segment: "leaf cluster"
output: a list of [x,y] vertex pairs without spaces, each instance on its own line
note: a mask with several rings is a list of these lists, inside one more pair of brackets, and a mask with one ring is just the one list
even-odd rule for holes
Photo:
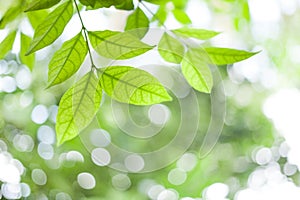
[[[157,45],[153,46],[141,41],[150,28],[150,20],[144,12],[140,5],[149,10],[142,1],[135,9],[132,0],[78,0],[81,4],[91,9],[96,9],[114,6],[119,9],[128,10],[133,10],[127,19],[124,32],[118,32],[109,30],[93,31],[88,31],[85,27],[81,18],[78,2],[71,0],[50,0],[44,1],[32,0],[21,7],[28,13],[28,18],[35,30],[33,39],[21,32],[21,49],[19,57],[22,62],[32,68],[35,61],[34,56],[35,52],[48,46],[58,39],[73,16],[76,10],[82,24],[82,30],[69,40],[64,42],[60,48],[51,59],[48,68],[48,88],[64,82],[77,73],[88,55],[91,62],[90,71],[83,76],[69,89],[65,92],[59,104],[56,128],[58,144],[73,139],[91,122],[99,109],[103,92],[120,102],[138,105],[149,105],[173,100],[160,82],[153,76],[147,72],[130,66],[95,66],[91,52],[93,48],[101,56],[115,60],[124,60],[136,57],[152,50],[157,50],[162,58],[167,62],[181,66],[182,73],[191,87],[201,92],[210,93],[213,87],[213,78],[209,65],[223,65],[232,64],[248,58],[256,54],[246,51],[226,48],[210,47],[192,47],[186,41],[190,38],[198,40],[207,40],[217,36],[220,32],[194,28],[184,27],[173,30],[166,30],[160,39]],[[172,2],[175,7],[172,12],[177,20],[187,25],[190,21],[184,10],[187,1],[177,0]],[[4,58],[12,47],[18,31],[14,30],[0,43],[0,58]],[[4,27],[17,16],[13,14],[16,7],[11,7],[0,21],[0,27]],[[170,1],[145,0],[151,3],[161,6],[155,16],[161,23],[159,11]],[[37,23],[37,12],[41,12],[46,16],[43,20]],[[51,13],[46,9],[51,8]]]

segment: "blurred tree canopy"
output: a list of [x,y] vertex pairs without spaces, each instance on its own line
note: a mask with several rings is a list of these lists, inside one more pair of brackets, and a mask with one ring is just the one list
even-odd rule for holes
[[[299,48],[297,33],[298,6],[284,7],[279,10],[263,14],[257,1],[216,0],[212,1],[198,0],[47,0],[14,0],[0,2],[0,199],[92,199],[157,199],[161,200],[190,199],[247,199],[241,195],[243,190],[262,186],[259,179],[253,179],[263,170],[273,172],[296,185],[300,182],[296,164],[288,161],[289,148],[278,128],[268,118],[265,109],[266,98],[282,87],[291,87],[299,84],[298,71],[299,58],[289,59]],[[274,7],[280,9],[279,4],[269,3]]]

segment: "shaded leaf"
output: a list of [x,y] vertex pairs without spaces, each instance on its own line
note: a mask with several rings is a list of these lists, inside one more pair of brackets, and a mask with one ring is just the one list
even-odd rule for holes
[[233,64],[233,63],[241,61],[246,59],[258,53],[259,52],[248,52],[248,51],[225,48],[209,47],[208,48],[204,48],[205,54],[206,52],[209,56],[211,60],[210,61],[212,64],[219,65]]
[[190,24],[191,22],[191,21],[188,15],[187,14],[187,13],[180,9],[176,9],[172,10],[172,12],[177,21],[183,24]]
[[9,8],[1,19],[0,22],[0,29],[4,29],[6,26],[8,24],[14,20],[19,16],[22,11],[22,7],[20,6],[17,6]]
[[134,5],[132,0],[95,0],[95,5],[93,7],[94,9],[106,7],[109,8],[107,7],[115,6],[115,8],[125,10],[130,10],[134,9]]
[[96,0],[79,0],[80,2],[81,3],[86,6],[89,6],[94,7],[96,2]]
[[219,34],[219,32],[212,31],[203,29],[199,29],[193,28],[183,27],[178,29],[172,30],[176,35],[188,38],[189,37],[190,37],[202,40],[206,40],[211,38]]
[[117,59],[126,59],[138,56],[152,49],[153,47],[146,44],[142,42],[137,38],[131,34],[126,32],[122,33],[115,32],[109,31],[97,31],[95,32],[89,32],[89,38],[93,47],[100,55],[108,58]]
[[47,16],[45,20],[40,23],[35,32],[34,36],[27,54],[29,54],[45,47],[49,45],[55,41],[62,33],[65,27],[71,18],[73,14],[73,8],[72,1],[68,1],[58,7]]
[[127,66],[111,66],[101,70],[101,75],[100,79],[101,85],[105,92],[114,99],[121,102],[133,104],[138,105],[149,105],[159,103],[166,101],[171,101],[172,99],[169,95],[166,90],[157,79],[147,72],[139,69]]
[[48,81],[48,87],[61,83],[69,78],[74,74],[77,72],[84,60],[88,51],[86,43],[81,33],[81,32],[78,34],[70,40],[66,41],[62,46],[54,55],[49,64]]
[[59,3],[62,0],[35,0],[31,1],[27,6],[26,5],[25,12],[30,11],[45,9],[50,8],[55,5]]
[[158,45],[158,51],[160,55],[161,55],[163,59],[169,62],[176,63],[180,63],[182,59],[184,52],[184,46],[177,40],[172,37],[166,33],[164,33]]
[[8,34],[6,38],[2,41],[1,40],[0,47],[0,59],[3,59],[10,50],[12,49],[13,45],[16,35],[16,31],[14,31]]
[[28,48],[29,48],[31,40],[31,37],[28,36],[22,33],[21,34],[21,39],[20,52],[19,56],[22,63],[26,65],[31,69],[33,69],[35,61],[35,55],[33,54],[27,56],[25,55]]
[[211,72],[208,65],[206,61],[208,59],[203,56],[203,51],[198,49],[190,49],[185,55],[182,61],[182,72],[184,76],[190,85],[195,89],[201,92],[208,93],[210,93],[213,85],[213,80]]
[[139,38],[143,38],[146,33],[147,33],[149,25],[149,20],[143,11],[139,8],[137,8],[132,14],[128,16],[126,24],[125,30],[135,30],[130,32]]
[[59,145],[63,143],[76,137],[93,119],[100,106],[102,95],[102,90],[100,86],[99,82],[96,77],[91,71],[83,77],[72,87],[63,95],[59,104],[59,108],[57,118],[56,130],[57,140],[57,144]]

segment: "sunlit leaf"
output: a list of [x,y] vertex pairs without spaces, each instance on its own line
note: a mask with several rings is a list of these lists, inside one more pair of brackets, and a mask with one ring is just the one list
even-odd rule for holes
[[100,55],[108,58],[117,59],[128,59],[142,54],[152,49],[153,47],[142,42],[136,37],[131,34],[126,32],[122,33],[115,32],[109,31],[97,31],[95,32],[89,32],[89,36],[91,43],[93,47]]
[[0,20],[0,29],[4,29],[6,26],[8,24],[14,20],[19,16],[22,11],[22,7],[20,6],[14,6],[16,7],[12,7],[8,9],[4,15]]
[[70,40],[65,42],[62,46],[54,55],[49,64],[48,81],[48,87],[61,83],[69,78],[74,74],[75,74],[80,67],[84,60],[88,51],[87,46],[81,32],[80,33]]
[[48,14],[47,10],[37,10],[39,11],[29,12],[26,13],[30,23],[32,26],[35,31],[36,29],[41,22],[41,20],[42,20],[46,18]]
[[157,79],[147,72],[139,69],[127,66],[113,66],[102,69],[100,75],[100,79],[102,87],[106,93],[114,99],[121,102],[133,104],[138,105],[149,105],[172,100],[166,90]]
[[102,95],[102,90],[100,86],[99,82],[94,73],[90,72],[83,77],[72,87],[63,95],[59,104],[59,108],[57,118],[56,130],[57,138],[57,144],[59,145],[65,142],[74,138],[91,122],[94,117],[100,106]]
[[184,52],[184,46],[177,40],[172,37],[166,33],[162,36],[162,37],[158,45],[158,51],[159,53],[166,61],[174,63],[180,63],[182,59]]
[[29,49],[27,53],[28,54],[29,54],[45,47],[49,45],[55,41],[62,33],[65,27],[71,18],[73,14],[73,8],[72,1],[68,1],[58,7],[48,15],[44,21],[42,21],[35,31],[34,37],[32,41]]
[[206,54],[207,53],[208,54],[211,60],[210,62],[213,64],[217,65],[221,65],[232,64],[246,59],[258,53],[259,52],[250,52],[242,50],[240,50],[225,48],[210,47],[208,48],[204,48]]
[[152,21],[156,21],[156,19],[159,23],[157,24],[160,26],[162,26],[165,21],[166,21],[167,17],[167,10],[165,6],[166,5],[160,5],[158,9],[154,16],[152,17]]
[[210,93],[213,85],[213,80],[211,72],[208,65],[206,61],[208,59],[203,56],[202,50],[196,49],[190,49],[185,55],[182,61],[182,72],[184,76],[190,85],[195,89],[201,92],[208,93]]
[[219,32],[212,31],[203,29],[199,29],[193,28],[183,27],[178,29],[172,30],[176,35],[188,38],[190,37],[202,40],[206,40],[211,38],[219,34]]
[[31,40],[31,37],[28,36],[22,33],[21,34],[21,39],[20,52],[19,56],[22,63],[26,65],[32,70],[35,62],[35,54],[32,54],[27,56],[25,55],[28,48],[29,48]]
[[135,30],[130,32],[135,35],[139,38],[143,38],[146,33],[147,33],[149,25],[149,20],[142,10],[139,8],[137,8],[132,14],[128,16],[126,25],[125,30]]
[[59,3],[62,0],[34,0],[32,1],[26,6],[25,11],[31,11],[44,9],[49,8]]
[[3,59],[6,55],[12,48],[16,35],[16,31],[13,31],[15,32],[11,32],[2,42],[1,40],[0,47],[0,59]]
[[189,17],[186,12],[180,9],[175,9],[173,10],[172,11],[172,12],[177,21],[183,24],[190,24],[191,22],[190,18]]

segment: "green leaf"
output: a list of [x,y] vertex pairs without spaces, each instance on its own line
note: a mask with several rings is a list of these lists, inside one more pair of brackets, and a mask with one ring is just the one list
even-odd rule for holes
[[248,51],[225,48],[209,47],[208,48],[204,48],[204,50],[209,56],[211,60],[210,61],[212,64],[219,65],[233,64],[233,63],[241,61],[246,59],[258,53],[259,52],[248,52]]
[[185,55],[182,61],[182,72],[184,76],[190,85],[195,89],[201,92],[208,93],[210,93],[213,85],[213,80],[211,72],[205,58],[202,53],[203,53],[203,51],[199,49],[190,49]]
[[166,21],[168,13],[167,12],[166,6],[164,5],[160,5],[158,9],[154,16],[153,16],[151,21],[155,21],[158,20],[159,24],[157,25],[162,26],[165,21]]
[[134,8],[133,0],[122,0],[122,2],[120,3],[115,5],[115,6],[117,9],[128,10],[133,10]]
[[0,47],[0,59],[3,59],[10,50],[12,49],[13,45],[16,35],[16,31],[11,32],[2,42],[1,40]]
[[31,24],[33,29],[36,30],[36,29],[41,22],[41,20],[45,19],[49,13],[48,12],[47,10],[37,10],[39,11],[29,12],[26,13],[30,23]]
[[57,118],[56,130],[57,138],[57,144],[59,145],[63,143],[76,137],[93,119],[100,106],[102,95],[102,90],[99,82],[93,72],[90,72],[83,77],[72,87],[64,94],[59,104],[59,108]]
[[81,33],[81,32],[78,34],[70,40],[66,41],[62,46],[54,55],[49,64],[48,81],[48,87],[61,83],[69,78],[78,71],[86,56],[88,51],[86,43]]
[[188,15],[182,10],[178,9],[174,9],[173,11],[172,9],[172,12],[177,21],[183,24],[191,24],[191,21]]
[[94,7],[96,2],[96,0],[79,0],[80,2],[81,3],[86,6],[89,6]]
[[98,31],[94,32],[88,32],[91,43],[93,47],[96,51],[98,53],[102,56],[113,59],[128,59],[142,54],[152,49],[153,47],[146,44],[142,42],[137,38],[131,34],[126,32],[122,33],[115,32],[109,31]]
[[134,9],[134,5],[132,0],[95,0],[95,5],[92,7],[95,9],[99,8],[115,6],[115,8],[125,10],[130,10]]
[[0,29],[4,29],[6,26],[8,24],[14,20],[20,15],[22,11],[22,7],[20,6],[17,6],[9,8],[1,19],[0,22]]
[[32,53],[49,45],[53,43],[62,33],[65,27],[71,18],[73,14],[73,8],[72,1],[68,1],[58,7],[47,16],[45,20],[40,23],[36,30],[32,41],[29,49],[27,53],[28,54]]
[[143,11],[139,8],[137,8],[132,14],[128,16],[126,25],[125,30],[134,30],[129,32],[133,34],[139,38],[143,38],[146,33],[147,33],[149,25],[149,20]]
[[31,41],[31,37],[28,36],[22,33],[21,34],[21,38],[20,53],[19,55],[21,62],[29,67],[29,69],[33,69],[35,61],[35,55],[33,54],[26,56],[25,55],[27,50],[29,46]]
[[219,34],[219,32],[212,31],[203,29],[199,29],[184,27],[182,28],[181,28],[173,30],[171,31],[173,32],[177,35],[182,37],[186,37],[186,38],[190,37],[202,40],[206,40],[211,38]]
[[50,8],[55,5],[59,3],[62,0],[35,0],[31,1],[27,6],[26,5],[25,12],[30,11],[45,9]]
[[169,95],[166,90],[157,79],[147,72],[139,69],[127,66],[113,66],[102,69],[101,71],[101,75],[100,79],[101,85],[105,92],[114,99],[121,102],[133,104],[138,105],[149,105],[159,103],[166,101],[171,101],[172,99]]
[[164,33],[158,45],[158,51],[162,58],[169,62],[176,63],[178,63],[177,64],[181,62],[184,52],[184,46],[177,40],[172,37],[166,33]]

